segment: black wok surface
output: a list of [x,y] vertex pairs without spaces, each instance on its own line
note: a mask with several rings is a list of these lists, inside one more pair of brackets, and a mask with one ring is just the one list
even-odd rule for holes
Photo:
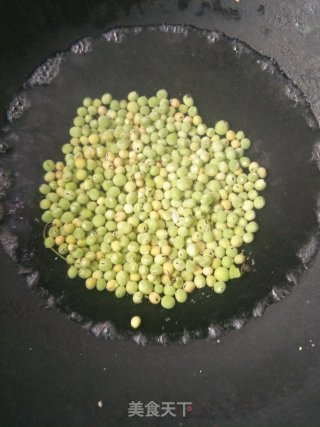
[[[302,269],[302,261],[307,265],[316,249],[314,238],[318,225],[316,213],[320,189],[318,167],[310,160],[320,133],[309,126],[311,113],[308,105],[287,77],[280,72],[275,64],[237,41],[220,34],[182,26],[134,27],[112,31],[99,38],[74,45],[71,51],[56,55],[46,67],[34,72],[20,96],[28,109],[16,122],[17,109],[9,108],[9,118],[12,123],[3,137],[15,154],[4,157],[5,168],[12,170],[16,175],[4,206],[9,215],[6,223],[11,234],[18,236],[17,263],[29,270],[27,280],[39,274],[36,286],[49,292],[49,298],[74,317],[81,316],[86,325],[89,320],[93,327],[110,320],[118,333],[125,334],[130,327],[131,316],[138,314],[144,319],[139,332],[146,333],[151,340],[164,333],[172,339],[179,338],[185,330],[192,335],[211,335],[214,327],[227,328],[260,310],[258,303],[270,303],[296,279]],[[87,292],[82,279],[70,281],[66,275],[67,265],[43,246],[43,224],[40,218],[38,187],[42,181],[42,163],[46,158],[61,159],[61,146],[68,136],[68,131],[77,107],[86,95],[96,97],[109,90],[117,99],[121,99],[132,89],[149,96],[160,87],[166,87],[172,97],[179,97],[191,91],[205,122],[211,127],[220,117],[227,117],[233,129],[244,129],[253,142],[252,147],[247,154],[268,169],[268,188],[264,193],[268,205],[258,216],[261,229],[254,243],[245,247],[252,271],[238,280],[231,281],[223,295],[214,294],[209,288],[194,293],[188,302],[169,311],[145,302],[137,306],[133,304],[129,295],[119,301],[109,292]]]
[[[289,297],[268,309],[263,317],[215,342],[199,340],[187,346],[171,345],[167,348],[152,345],[142,348],[128,342],[107,342],[94,337],[53,310],[46,311],[42,300],[28,290],[15,265],[4,256],[0,260],[4,279],[1,285],[1,384],[0,425],[9,426],[67,425],[74,426],[104,425],[125,426],[130,425],[255,426],[318,425],[317,391],[319,380],[318,288],[319,264],[315,263]],[[251,43],[257,49],[273,55],[293,78],[300,75],[300,85],[308,89],[316,101],[312,79],[305,78],[311,61],[301,61],[304,52],[294,58],[282,49],[276,16],[285,23],[281,31],[293,39],[289,49],[303,42],[290,26],[303,27],[307,50],[316,53],[316,31],[312,31],[312,18],[317,11],[307,10],[310,21],[304,21],[297,5],[287,10],[285,1],[272,11],[266,6],[247,3],[247,8],[234,2],[227,2],[224,10],[219,2],[208,3],[179,2],[166,12],[166,4],[141,3],[129,10],[120,8],[113,14],[100,2],[89,16],[85,7],[71,15],[67,6],[43,4],[43,11],[29,2],[31,24],[24,26],[23,6],[6,10],[0,45],[4,65],[0,66],[3,107],[8,103],[30,71],[51,53],[67,47],[78,38],[99,33],[110,25],[170,21],[190,23],[209,28],[217,28]],[[305,150],[298,151],[301,138],[314,142],[314,132],[306,127],[299,105],[293,109],[292,102],[270,76],[257,68],[262,79],[270,79],[267,84],[244,71],[238,76],[241,82],[247,77],[255,86],[255,93],[267,88],[252,118],[235,103],[233,112],[219,100],[231,121],[247,122],[254,139],[263,141],[267,131],[275,132],[274,139],[286,141],[281,132],[283,123],[292,123],[290,139],[295,149],[291,151],[289,146],[278,145],[271,163],[284,171],[294,166],[297,173],[285,175],[289,184],[297,188],[297,204],[285,196],[281,184],[271,210],[284,203],[289,210],[299,214],[282,218],[283,224],[277,228],[279,244],[274,244],[270,233],[260,237],[268,242],[275,254],[291,267],[297,263],[294,255],[315,227],[313,211],[317,181]],[[130,400],[145,402],[192,401],[193,409],[187,420],[173,420],[168,416],[161,419],[129,419],[127,413]],[[272,115],[272,126],[259,122],[261,107],[268,118],[274,112],[274,102],[280,102],[283,115]],[[260,278],[267,275],[270,269],[262,262],[266,245],[262,245]],[[29,158],[26,150],[25,157],[32,178],[35,157]],[[230,92],[237,81],[230,66]],[[203,114],[209,114],[209,106],[203,102]],[[284,162],[283,157],[288,154],[294,163]],[[293,243],[286,244],[289,228]],[[273,46],[270,41],[272,37],[280,42]],[[41,38],[37,37],[38,31],[45,28]],[[255,131],[254,123],[259,123],[259,131]],[[101,409],[97,404],[100,400],[104,403]],[[303,172],[308,169],[308,180]],[[243,97],[248,92],[244,86]],[[244,117],[239,120],[239,110]],[[253,21],[256,26],[248,28]]]

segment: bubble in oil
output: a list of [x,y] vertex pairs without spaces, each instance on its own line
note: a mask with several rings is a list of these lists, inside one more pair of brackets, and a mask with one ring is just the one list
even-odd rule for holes
[[221,336],[222,332],[222,328],[218,325],[211,324],[208,328],[208,339],[215,339]]
[[25,207],[25,203],[23,201],[19,200],[19,197],[16,197],[13,201],[9,202],[8,205],[7,211],[9,215],[14,215],[20,211]]
[[0,142],[0,155],[2,155],[8,153],[8,152],[10,149],[10,145],[8,145],[8,144],[4,142]]
[[107,42],[120,43],[124,40],[125,34],[125,30],[123,29],[113,29],[107,32],[102,35],[103,37]]
[[88,321],[83,324],[83,328],[88,331],[92,330],[92,328],[94,325],[92,321]]
[[245,319],[242,319],[241,318],[233,320],[231,325],[234,329],[238,330],[243,327],[245,323]]
[[305,269],[307,269],[309,264],[312,260],[316,253],[319,246],[319,242],[317,237],[316,236],[312,236],[308,242],[301,248],[299,250],[297,253],[298,258],[300,258]]
[[215,32],[216,31],[212,31],[207,34],[207,40],[209,44],[213,44],[217,42],[220,38],[220,37],[219,33]]
[[295,86],[291,83],[288,83],[285,88],[285,93],[288,98],[296,104],[302,103],[306,100],[305,99],[301,91]]
[[138,333],[132,337],[133,341],[138,345],[144,347],[147,343],[147,339],[145,335],[141,333]]
[[10,123],[22,117],[23,114],[30,108],[31,104],[30,100],[29,100],[25,94],[20,94],[12,100],[7,111],[7,118]]
[[93,326],[90,330],[96,337],[101,337],[105,339],[110,340],[114,339],[115,333],[115,329],[112,323],[108,321],[106,322],[99,323]]
[[2,226],[1,228],[0,226],[0,241],[5,252],[11,259],[16,260],[17,251],[18,245],[18,238],[14,235],[6,228]]
[[251,51],[246,44],[240,41],[240,40],[235,39],[233,40],[232,41],[232,50],[239,56],[243,55],[241,54],[246,54],[251,53]]
[[71,312],[69,316],[68,315],[69,320],[73,321],[77,323],[83,324],[84,322],[83,315],[82,317],[79,313],[73,312]]
[[91,37],[87,37],[80,40],[76,43],[71,46],[71,51],[76,54],[83,55],[90,53],[93,49],[93,42]]
[[176,25],[166,24],[162,24],[160,27],[160,31],[167,33],[180,34],[187,36],[189,31],[188,27],[186,27],[182,25]]
[[297,284],[298,286],[298,281],[299,275],[297,271],[291,271],[286,274],[286,279],[287,277],[288,282],[296,286]]
[[26,279],[28,287],[32,288],[36,286],[39,282],[40,278],[40,274],[39,271],[36,270],[26,276]]
[[50,295],[47,300],[46,305],[46,307],[47,309],[51,309],[56,308],[57,304],[56,306],[56,300],[54,296],[52,295]]
[[190,333],[186,330],[185,330],[180,340],[181,344],[185,345],[191,342],[192,339]]
[[161,345],[166,346],[168,344],[169,340],[167,335],[166,334],[162,334],[158,337],[157,338],[157,342]]
[[278,302],[284,298],[289,294],[289,289],[276,287],[273,287],[271,292],[271,296],[275,302]]
[[261,317],[263,313],[266,308],[267,304],[266,301],[261,301],[255,306],[252,312],[254,318],[255,317]]
[[27,86],[32,86],[30,87],[45,85],[49,84],[59,75],[61,64],[63,60],[63,53],[59,53],[54,56],[46,60],[41,66],[37,68],[27,82]]
[[267,59],[258,59],[256,62],[260,67],[262,71],[266,71],[272,74],[275,72],[275,65],[274,61]]

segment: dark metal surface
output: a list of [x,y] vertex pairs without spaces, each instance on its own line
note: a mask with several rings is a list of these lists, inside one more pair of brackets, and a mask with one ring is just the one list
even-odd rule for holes
[[[310,111],[309,107],[297,90],[272,62],[235,40],[214,32],[209,32],[185,26],[159,26],[155,27],[116,29],[95,40],[85,40],[74,45],[70,51],[55,56],[33,74],[19,98],[21,104],[30,106],[19,120],[13,120],[20,111],[10,108],[9,113],[12,122],[3,139],[12,147],[12,154],[2,159],[5,167],[15,172],[16,177],[13,181],[8,198],[4,205],[8,215],[4,224],[18,238],[17,259],[18,263],[31,268],[32,277],[40,271],[39,286],[49,291],[48,297],[74,318],[80,315],[83,323],[92,322],[91,329],[102,322],[111,321],[117,332],[107,323],[104,330],[108,336],[130,332],[130,318],[137,313],[143,320],[139,333],[146,333],[152,340],[164,333],[172,339],[181,337],[185,331],[192,336],[216,335],[215,328],[227,330],[234,324],[239,326],[263,306],[278,300],[282,290],[287,291],[317,249],[314,239],[318,229],[316,213],[320,190],[317,166],[311,161],[314,145],[319,138],[319,131],[308,126]],[[82,279],[70,281],[66,276],[67,265],[43,246],[43,225],[39,205],[40,196],[36,191],[42,180],[41,164],[46,158],[61,159],[61,141],[65,141],[75,110],[86,95],[98,96],[108,90],[119,100],[132,89],[149,96],[161,87],[166,87],[173,98],[191,91],[200,112],[209,127],[222,117],[227,117],[233,129],[243,129],[254,142],[247,155],[268,169],[267,207],[257,215],[262,227],[254,243],[244,247],[250,262],[251,254],[255,263],[251,273],[229,283],[224,295],[216,295],[210,288],[195,292],[185,305],[179,305],[169,312],[159,306],[154,307],[147,302],[134,306],[129,295],[120,300],[106,292],[87,292]],[[157,45],[157,56],[146,58]],[[31,164],[24,160],[29,157],[33,159]]]
[[[175,345],[165,348],[150,346],[142,348],[126,342],[107,342],[98,340],[54,311],[45,311],[41,300],[30,293],[12,263],[2,256],[1,269],[6,280],[1,284],[0,306],[1,322],[1,353],[0,426],[104,426],[151,425],[230,426],[317,426],[319,413],[318,404],[319,365],[318,348],[320,344],[318,328],[320,317],[318,310],[320,296],[317,284],[319,273],[319,262],[307,273],[302,282],[286,300],[269,308],[262,318],[233,333],[216,343],[200,340],[186,347]],[[28,1],[30,23],[26,25],[22,2],[5,10],[0,49],[2,55],[0,92],[6,105],[32,70],[49,55],[68,46],[82,36],[98,34],[101,30],[118,22],[122,24],[159,23],[163,21],[191,23],[204,27],[221,29],[233,36],[238,36],[258,49],[275,57],[286,71],[316,100],[312,79],[317,79],[319,66],[307,53],[317,54],[316,33],[313,23],[318,12],[312,2],[302,6],[280,2],[271,9],[270,4],[258,5],[252,1],[244,5],[233,2],[179,2],[170,6],[163,3],[146,2],[112,13],[112,6],[98,1],[92,12],[75,6],[42,3],[41,7]],[[187,420],[172,420],[169,416],[160,420],[148,419],[129,419],[127,415],[128,402],[133,401],[192,401],[194,410]],[[305,45],[301,55],[291,55],[291,48]],[[99,400],[103,401],[103,409],[96,406]],[[39,30],[45,31],[39,37]],[[284,25],[279,29],[278,22]]]

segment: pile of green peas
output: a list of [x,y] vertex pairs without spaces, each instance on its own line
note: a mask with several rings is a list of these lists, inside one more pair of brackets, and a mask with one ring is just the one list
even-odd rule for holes
[[169,99],[167,91],[162,88],[149,98],[133,91],[128,94],[127,99],[117,100],[107,93],[99,99],[85,98],[79,108],[70,131],[70,141],[63,145],[64,162],[44,161],[44,183],[39,187],[43,198],[39,205],[44,211],[41,219],[46,225],[44,244],[64,258],[69,266],[67,274],[69,278],[81,277],[88,289],[113,292],[118,299],[130,294],[135,305],[146,299],[167,309],[172,309],[176,303],[185,303],[192,292],[207,286],[219,294],[224,293],[228,280],[241,277],[241,268],[246,259],[242,249],[243,245],[252,242],[259,227],[256,221],[256,210],[265,207],[265,198],[259,194],[266,188],[266,169],[244,155],[251,143],[243,132],[230,130],[228,122],[220,120],[211,128],[204,123],[191,95],[184,95],[182,99]]

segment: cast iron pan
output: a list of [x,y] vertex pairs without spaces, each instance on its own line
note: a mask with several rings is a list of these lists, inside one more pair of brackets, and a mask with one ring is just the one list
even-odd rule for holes
[[[319,158],[319,132],[307,102],[299,90],[279,69],[276,63],[262,56],[245,45],[222,34],[189,27],[163,25],[159,27],[138,27],[112,30],[97,39],[88,38],[73,45],[70,51],[56,54],[31,75],[23,90],[13,101],[8,112],[9,124],[3,130],[2,143],[12,146],[12,152],[4,158],[2,173],[1,193],[8,193],[5,205],[7,215],[0,237],[8,253],[16,261],[21,274],[25,274],[29,286],[43,295],[50,306],[55,306],[73,320],[78,321],[97,335],[113,339],[133,336],[137,342],[143,344],[149,339],[165,343],[169,340],[181,339],[184,343],[194,337],[207,336],[213,338],[233,328],[240,328],[251,316],[259,316],[267,305],[280,299],[288,293],[317,251],[319,176],[316,163]],[[43,246],[43,224],[39,220],[40,216],[38,188],[42,180],[41,162],[49,157],[57,161],[62,159],[61,146],[68,140],[68,131],[77,108],[85,96],[99,97],[106,91],[121,99],[132,89],[148,96],[164,86],[173,98],[191,92],[206,123],[211,125],[220,118],[228,119],[233,129],[243,129],[253,142],[249,155],[268,169],[268,187],[264,194],[268,204],[258,217],[261,228],[254,243],[245,247],[246,253],[255,261],[253,270],[237,280],[231,281],[224,294],[216,295],[209,289],[196,291],[188,302],[168,311],[146,302],[135,307],[129,296],[119,301],[107,292],[86,291],[82,280],[71,280],[66,277],[66,264]],[[143,320],[141,331],[136,335],[128,329],[133,314],[139,314]]]

